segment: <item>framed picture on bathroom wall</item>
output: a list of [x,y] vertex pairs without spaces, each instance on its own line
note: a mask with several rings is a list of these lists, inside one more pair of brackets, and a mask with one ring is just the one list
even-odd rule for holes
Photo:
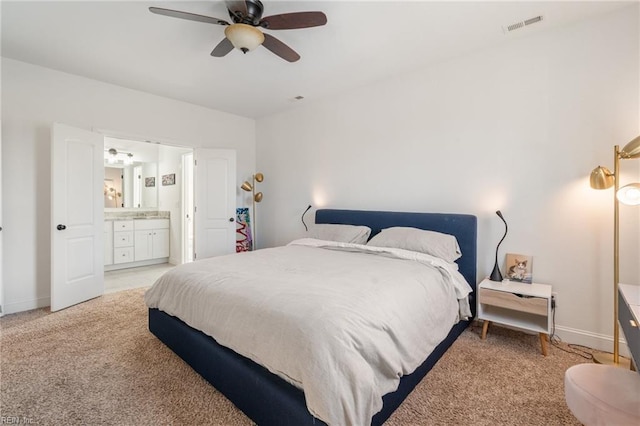
[[175,183],[175,173],[171,174],[162,175],[162,184],[163,186],[174,185]]
[[532,256],[519,254],[508,253],[506,256],[505,267],[506,276],[505,277],[507,280],[525,283],[532,283],[532,263],[533,259]]
[[145,187],[155,187],[155,177],[146,177],[145,180]]

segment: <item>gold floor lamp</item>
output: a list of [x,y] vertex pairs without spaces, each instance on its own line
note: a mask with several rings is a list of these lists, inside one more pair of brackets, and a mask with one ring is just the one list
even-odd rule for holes
[[257,224],[256,215],[256,203],[262,202],[263,196],[263,192],[255,192],[256,188],[256,183],[261,183],[264,179],[264,175],[261,173],[257,173],[252,176],[252,182],[245,181],[241,186],[242,190],[252,193],[252,216],[251,221],[253,221],[253,225],[251,226],[253,251],[256,249],[256,228]]
[[613,279],[614,301],[614,343],[613,354],[607,353],[594,353],[593,358],[596,363],[620,366],[629,368],[629,360],[621,359],[619,353],[618,296],[619,272],[619,203],[634,205],[640,205],[640,183],[633,183],[620,188],[620,160],[640,158],[640,136],[631,141],[620,150],[618,145],[614,146],[614,173],[610,172],[606,167],[598,166],[592,171],[590,177],[590,186],[595,189],[607,189],[614,185],[614,275]]

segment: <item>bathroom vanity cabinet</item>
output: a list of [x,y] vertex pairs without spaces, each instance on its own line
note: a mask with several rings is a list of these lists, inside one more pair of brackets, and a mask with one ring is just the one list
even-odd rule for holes
[[113,270],[168,262],[169,254],[169,218],[135,218],[127,220],[105,220],[105,270]]

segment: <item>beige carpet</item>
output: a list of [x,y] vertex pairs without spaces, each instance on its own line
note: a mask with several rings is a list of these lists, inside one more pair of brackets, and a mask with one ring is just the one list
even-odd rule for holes
[[[0,320],[0,414],[35,424],[194,425],[252,425],[251,421],[148,331],[146,308],[142,300],[144,288],[107,295],[54,314],[45,309],[6,316]],[[588,360],[551,346],[549,357],[540,356],[538,337],[494,327],[485,341],[480,340],[478,328],[472,327],[465,332],[387,422],[391,426],[420,425],[544,425],[577,424],[566,407],[563,394],[563,374],[568,367]]]

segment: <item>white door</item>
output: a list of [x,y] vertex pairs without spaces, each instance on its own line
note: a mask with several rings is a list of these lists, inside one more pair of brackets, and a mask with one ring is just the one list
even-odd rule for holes
[[133,190],[133,207],[141,207],[141,199],[142,177],[142,166],[135,166],[133,170],[134,179]]
[[[5,309],[3,305],[4,298],[3,297],[2,268],[3,263],[2,252],[2,147],[1,149],[2,142],[2,138],[0,137],[0,317],[3,316]],[[0,134],[1,136],[1,120],[0,122]]]
[[103,252],[104,215],[103,211],[104,147],[103,137],[98,134],[60,124],[54,124],[52,132],[51,206],[52,212],[51,235],[51,310],[56,311],[101,295],[104,291]]
[[201,259],[235,252],[236,230],[235,216],[236,190],[236,150],[196,149],[194,153],[195,165],[195,194],[194,198],[195,222],[195,248],[194,259]]
[[105,221],[104,224],[103,236],[104,250],[104,264],[105,266],[114,264],[114,248],[113,225],[113,221]]

